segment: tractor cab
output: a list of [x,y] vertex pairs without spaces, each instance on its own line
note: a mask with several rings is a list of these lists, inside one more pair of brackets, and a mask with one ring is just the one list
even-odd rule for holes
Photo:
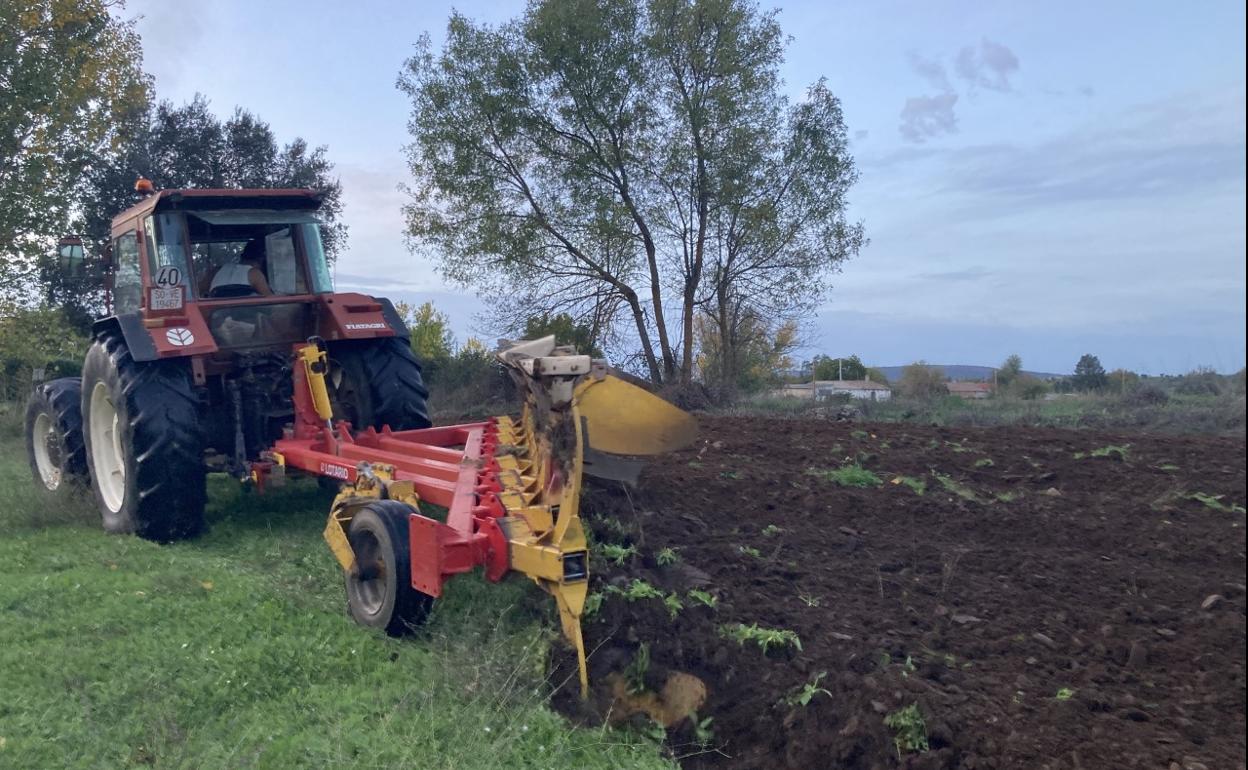
[[[174,347],[193,347],[188,337],[227,350],[288,349],[289,345],[323,331],[317,307],[333,288],[320,234],[319,196],[312,190],[165,190],[151,195],[112,220],[113,277],[111,286],[114,316],[139,315],[145,326],[184,329],[165,338]],[[166,352],[156,335],[157,352]]]

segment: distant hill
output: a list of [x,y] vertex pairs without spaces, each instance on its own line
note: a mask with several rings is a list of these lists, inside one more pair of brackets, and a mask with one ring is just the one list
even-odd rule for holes
[[[964,365],[929,365],[930,367],[942,370],[947,378],[953,381],[968,381],[991,380],[993,375],[994,368],[986,366]],[[875,367],[883,372],[890,382],[895,382],[900,379],[904,367],[900,366]],[[1024,373],[1044,380],[1049,380],[1067,376],[1060,374],[1028,371],[1024,370]]]

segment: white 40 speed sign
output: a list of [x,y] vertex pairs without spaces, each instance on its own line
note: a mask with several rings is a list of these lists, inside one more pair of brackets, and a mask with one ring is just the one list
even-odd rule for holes
[[155,277],[154,286],[149,290],[148,309],[155,311],[177,311],[182,309],[184,305],[184,288],[182,284],[182,273],[180,269],[171,265],[164,265],[159,268]]

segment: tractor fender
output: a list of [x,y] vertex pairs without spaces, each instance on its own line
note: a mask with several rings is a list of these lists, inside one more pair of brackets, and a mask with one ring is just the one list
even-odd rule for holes
[[155,360],[159,357],[156,346],[148,330],[143,324],[141,315],[137,312],[111,316],[94,321],[92,330],[94,339],[100,339],[109,334],[119,334],[124,340],[133,360],[141,362]]
[[382,306],[382,314],[385,321],[394,332],[396,336],[406,341],[410,341],[410,333],[405,323],[402,318],[398,313],[390,299],[382,297],[374,297],[372,298]]

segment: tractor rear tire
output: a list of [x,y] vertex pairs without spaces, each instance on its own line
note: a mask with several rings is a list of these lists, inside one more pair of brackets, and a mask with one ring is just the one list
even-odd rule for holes
[[398,336],[361,341],[346,341],[330,343],[328,350],[330,361],[330,394],[335,417],[350,421],[354,428],[374,427],[379,430],[386,425],[396,431],[427,428],[431,426],[427,405],[428,391],[423,382],[421,367],[407,341]]
[[203,457],[203,437],[199,421],[198,404],[187,362],[179,360],[135,362],[120,334],[101,333],[87,352],[83,370],[82,403],[85,442],[91,470],[92,488],[107,532],[122,534],[133,533],[150,540],[166,542],[194,537],[203,531],[206,496],[206,473]]
[[412,587],[408,520],[413,508],[399,501],[382,500],[370,503],[352,518],[348,531],[348,538],[356,557],[356,568],[345,575],[348,610],[354,620],[361,625],[381,629],[391,636],[403,636],[426,620],[434,599]]
[[25,433],[28,458],[37,487],[52,498],[59,498],[84,487],[88,479],[81,407],[81,378],[62,378],[40,384],[28,399],[25,417]]

